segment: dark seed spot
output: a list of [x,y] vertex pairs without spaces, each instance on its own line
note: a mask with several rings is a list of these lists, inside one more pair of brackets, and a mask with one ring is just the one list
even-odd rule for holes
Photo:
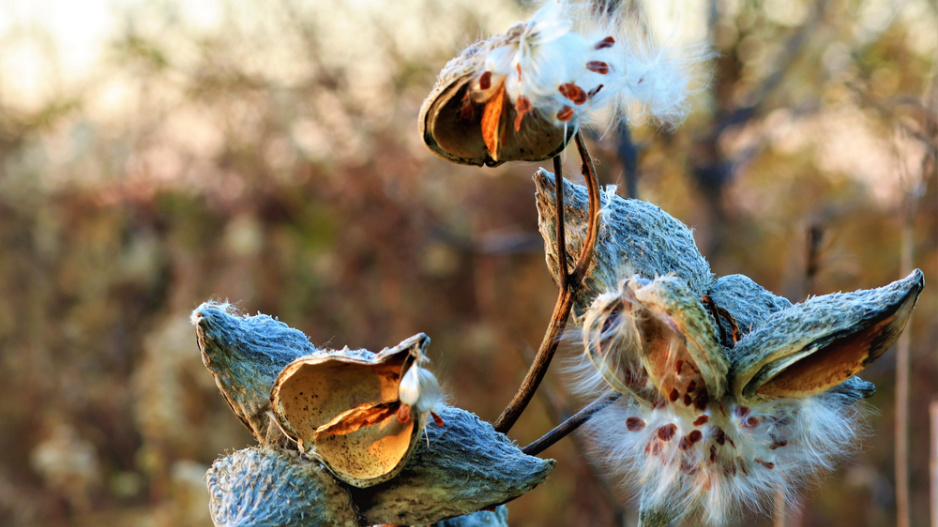
[[693,430],[687,435],[687,439],[692,443],[696,443],[702,439],[702,434],[703,433],[698,430]]
[[637,432],[643,430],[646,425],[644,421],[637,417],[629,417],[626,421],[626,425],[628,430],[632,432]]
[[767,462],[758,458],[753,460],[771,471],[774,467],[776,465],[772,462]]
[[663,445],[661,442],[656,439],[651,439],[646,445],[644,450],[646,454],[654,456],[658,455],[661,452]]
[[702,410],[706,408],[706,407],[709,402],[709,397],[706,391],[701,391],[695,398],[695,406],[698,410]]
[[726,439],[729,443],[731,447],[736,448],[735,442],[733,441],[731,437],[727,436]]
[[770,449],[774,450],[778,448],[784,447],[788,444],[788,440],[775,440],[770,447]]
[[747,469],[745,465],[745,464],[741,458],[739,458],[738,461],[740,470],[745,476],[749,476]]
[[607,36],[595,45],[595,49],[602,49],[611,47],[615,43],[615,39],[611,36]]
[[760,423],[759,419],[753,416],[747,419],[743,425],[743,427],[747,428],[748,429],[754,429],[758,427]]
[[572,108],[568,106],[564,106],[562,109],[557,112],[556,117],[559,121],[564,122],[568,121],[572,118],[574,113]]
[[587,99],[587,94],[582,88],[572,83],[566,83],[559,86],[559,92],[566,98],[578,105],[585,103]]
[[657,437],[664,441],[669,441],[675,434],[677,430],[676,425],[672,423],[658,428],[657,433]]
[[750,410],[748,407],[744,406],[738,406],[735,410],[736,417],[737,416],[741,418],[744,417],[749,414]]
[[727,438],[725,433],[719,426],[716,430],[714,437],[716,443],[722,446],[726,443]]
[[670,401],[673,402],[677,401],[680,395],[677,389],[672,389],[669,396]]
[[685,394],[683,399],[685,406],[690,406],[694,401],[690,394]]
[[488,90],[491,86],[491,79],[492,73],[487,71],[480,76],[479,83],[480,89],[484,90]]
[[588,92],[588,97],[593,97],[597,94],[598,94],[600,90],[605,86],[601,84],[600,84]]
[[700,426],[707,423],[709,419],[710,418],[706,415],[702,415],[696,419],[693,424],[695,426]]
[[709,458],[711,464],[715,462],[717,453],[716,447],[715,445],[711,445],[710,449]]
[[693,392],[696,388],[696,381],[692,379],[688,385],[687,390],[689,392]]
[[609,67],[607,63],[600,61],[589,61],[586,66],[588,70],[601,74],[607,74],[609,71]]

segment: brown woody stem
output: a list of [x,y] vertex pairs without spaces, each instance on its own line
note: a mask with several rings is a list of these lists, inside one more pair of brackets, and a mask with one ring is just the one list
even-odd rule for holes
[[598,399],[594,401],[537,440],[521,449],[525,454],[535,456],[548,448],[564,437],[568,435],[588,420],[599,411],[603,409],[621,397],[621,393],[614,393]]
[[[533,362],[513,399],[494,423],[495,430],[506,434],[515,423],[529,403],[547,370],[559,344],[559,339],[571,311],[574,298],[592,258],[598,234],[599,187],[595,169],[580,132],[576,132],[575,141],[583,163],[582,168],[587,185],[589,200],[589,215],[586,240],[573,273],[565,279],[566,271],[566,260],[565,241],[562,237],[563,230],[558,228],[558,252],[561,287],[549,325]],[[556,211],[558,225],[563,225],[563,202],[564,182],[559,170],[559,161],[555,161],[555,176],[558,182],[555,187]]]

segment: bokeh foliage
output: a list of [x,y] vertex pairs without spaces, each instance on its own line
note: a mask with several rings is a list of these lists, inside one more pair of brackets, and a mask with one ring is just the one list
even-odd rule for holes
[[[0,38],[0,59],[28,45],[37,48],[49,80],[24,98],[0,89],[0,248],[0,525],[208,525],[204,471],[217,455],[252,442],[225,405],[200,361],[188,313],[206,298],[229,299],[247,312],[269,313],[306,332],[315,344],[381,349],[421,330],[432,337],[429,355],[454,404],[493,420],[511,396],[550,315],[555,293],[543,261],[530,177],[535,165],[483,169],[453,166],[430,155],[416,132],[416,111],[442,65],[470,41],[505,29],[529,10],[508,0],[406,0],[387,2],[217,0],[210,23],[193,16],[176,0],[119,4],[119,21],[92,72],[64,81],[41,27],[7,26]],[[623,183],[695,228],[698,243],[718,274],[741,272],[794,301],[811,294],[879,286],[905,274],[899,256],[908,249],[928,281],[911,325],[911,461],[913,525],[925,524],[928,512],[928,404],[936,394],[938,203],[935,178],[937,8],[927,0],[717,0],[680,4],[678,15],[712,38],[717,51],[711,84],[700,92],[696,113],[677,131],[638,125],[597,131],[592,137],[603,183]],[[886,525],[894,519],[894,353],[888,354],[863,375],[878,385],[872,434],[849,464],[808,492],[809,498],[792,525]],[[632,508],[609,505],[616,485],[599,481],[583,459],[589,445],[567,440],[546,453],[560,462],[546,484],[511,505],[512,525],[609,525]],[[560,369],[555,367],[535,404],[511,433],[522,445],[536,438],[576,404],[565,396]],[[17,70],[4,70],[0,87],[16,80]],[[566,169],[576,179],[576,161],[570,157]]]

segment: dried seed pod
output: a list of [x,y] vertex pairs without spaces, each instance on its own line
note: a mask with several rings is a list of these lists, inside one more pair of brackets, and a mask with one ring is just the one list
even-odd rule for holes
[[618,391],[635,396],[652,404],[663,397],[673,403],[681,399],[687,407],[710,399],[719,400],[726,389],[726,379],[729,367],[711,319],[696,295],[690,291],[682,280],[674,276],[665,276],[649,280],[636,275],[620,283],[617,293],[609,293],[598,297],[585,315],[583,331],[587,355],[609,384]]
[[742,400],[753,399],[773,399],[783,397],[805,397],[826,391],[847,380],[885,352],[898,337],[908,320],[915,303],[924,286],[923,273],[916,269],[906,278],[876,289],[819,296],[773,314],[757,329],[743,339],[731,353],[735,375],[733,385],[735,395]]
[[443,407],[439,413],[446,423],[444,427],[429,426],[425,429],[426,441],[421,441],[415,455],[394,479],[365,489],[351,489],[354,501],[368,524],[427,525],[448,518],[469,514],[481,509],[506,502],[527,492],[545,480],[557,462],[526,455],[509,439],[473,414],[457,408]]
[[400,400],[400,384],[403,377],[417,362],[425,359],[423,352],[430,340],[425,334],[419,334],[377,354],[364,350],[337,350],[301,358],[285,367],[275,381],[270,396],[272,409],[285,433],[296,441],[301,451],[319,458],[341,480],[358,487],[370,486],[394,477],[402,468],[414,449],[424,423],[422,415],[409,416],[401,410],[404,405]]
[[235,315],[230,305],[211,302],[205,302],[192,312],[191,321],[196,327],[197,339],[204,365],[211,371],[222,394],[235,414],[259,442],[276,442],[283,439],[278,427],[269,419],[270,391],[277,376],[284,367],[299,357],[319,352],[303,333],[265,315],[249,316],[244,317]]
[[229,527],[265,526],[270,527],[331,527],[336,526],[357,527],[359,523],[355,508],[351,501],[348,491],[315,461],[301,457],[297,452],[271,446],[262,446],[243,449],[216,461],[205,476],[210,496],[210,512],[215,525]]
[[[505,33],[471,45],[457,57],[449,61],[441,72],[433,89],[422,105],[419,118],[420,133],[428,147],[442,158],[456,163],[478,166],[497,166],[507,161],[540,161],[552,158],[563,149],[575,133],[575,127],[557,127],[534,112],[530,114],[522,102],[518,108],[504,100],[504,89],[489,76],[483,76],[484,61],[489,51],[519,39],[527,25],[519,23]],[[477,96],[471,97],[470,92],[474,82],[478,84],[481,79],[484,85],[476,87]],[[482,123],[486,108],[491,113],[497,109],[497,115],[490,115],[487,123]],[[485,97],[500,97],[492,106]]]
[[[575,316],[579,319],[597,296],[605,292],[617,290],[619,282],[635,274],[651,278],[673,272],[686,282],[691,292],[699,297],[705,293],[713,280],[709,265],[697,248],[690,229],[658,207],[643,201],[627,199],[604,193],[598,239],[593,259],[587,271],[573,308]],[[540,231],[544,239],[547,264],[552,275],[558,284],[559,270],[556,243],[556,220],[554,175],[541,168],[534,176]],[[567,264],[571,270],[582,248],[586,235],[588,204],[586,188],[564,180],[564,206]]]

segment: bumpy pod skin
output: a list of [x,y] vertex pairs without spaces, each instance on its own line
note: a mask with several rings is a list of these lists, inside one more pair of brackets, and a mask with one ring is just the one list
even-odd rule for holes
[[266,315],[244,316],[235,315],[230,305],[211,302],[205,302],[192,312],[191,321],[196,327],[197,339],[204,365],[211,371],[218,387],[233,412],[260,443],[281,442],[285,438],[267,415],[270,409],[269,396],[275,379],[284,367],[299,357],[319,352],[303,333]]
[[215,526],[223,527],[358,527],[359,521],[348,492],[316,461],[302,458],[297,452],[271,446],[261,446],[243,449],[216,461],[206,474],[206,481],[210,495],[210,512]]
[[508,509],[506,505],[501,505],[493,511],[479,511],[475,513],[446,520],[436,523],[434,527],[508,527]]
[[[301,451],[318,458],[341,480],[357,487],[367,487],[393,478],[403,467],[415,449],[425,422],[420,414],[405,420],[398,419],[399,386],[406,372],[424,357],[424,351],[430,340],[425,334],[418,334],[378,353],[362,350],[331,350],[298,359],[285,367],[277,378],[270,393],[271,407],[285,433],[296,441]],[[331,433],[328,429],[343,428],[343,420],[357,420],[358,424],[340,433]],[[375,417],[364,426],[360,425],[369,414]]]
[[[496,160],[486,146],[482,132],[482,105],[468,100],[466,96],[474,78],[482,73],[486,57],[490,51],[520,37],[525,27],[523,22],[512,27],[504,34],[470,45],[458,56],[448,62],[438,76],[438,80],[423,104],[419,116],[419,131],[428,147],[439,157],[455,163],[477,166],[497,166],[507,161],[542,161],[553,157],[563,150],[576,131],[574,127],[560,128],[534,114],[524,118],[517,133],[512,126],[505,127],[499,153]],[[512,105],[506,103],[503,118],[506,122],[512,122],[518,117]]]
[[740,334],[744,336],[763,324],[772,314],[792,306],[789,300],[771,293],[744,275],[735,274],[720,277],[711,285],[707,294],[713,300],[715,304],[729,311],[733,316]]
[[[713,280],[709,265],[697,248],[690,229],[655,205],[641,201],[610,197],[602,202],[600,230],[595,253],[574,304],[573,311],[578,321],[596,297],[603,293],[617,290],[619,282],[636,273],[648,278],[673,273],[685,281],[691,291],[699,296],[704,294]],[[534,176],[540,232],[544,238],[547,265],[555,281],[559,284],[559,271],[556,241],[555,179],[553,173],[540,169]],[[568,269],[572,269],[585,241],[588,216],[588,197],[586,188],[564,180],[564,211],[567,263]]]
[[555,460],[546,460],[526,455],[509,439],[473,414],[457,408],[442,407],[439,414],[446,423],[442,428],[432,424],[425,428],[425,436],[415,454],[404,468],[393,480],[365,489],[352,489],[353,499],[368,524],[426,525],[449,518],[470,514],[484,508],[504,503],[529,491],[546,479],[556,464]]

